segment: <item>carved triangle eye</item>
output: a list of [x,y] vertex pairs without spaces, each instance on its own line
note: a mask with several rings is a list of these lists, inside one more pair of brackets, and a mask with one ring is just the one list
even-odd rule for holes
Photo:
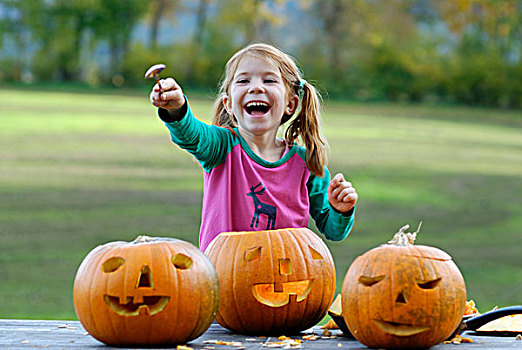
[[311,255],[314,260],[322,260],[323,258],[323,256],[316,250],[311,246],[309,246],[309,248]]
[[421,281],[417,282],[417,285],[422,289],[434,289],[440,283],[441,279],[442,278],[438,278],[433,280],[427,281]]
[[363,276],[360,276],[358,281],[365,286],[370,287],[378,283],[384,279],[385,277],[385,275],[381,275],[373,277],[366,276],[362,275]]

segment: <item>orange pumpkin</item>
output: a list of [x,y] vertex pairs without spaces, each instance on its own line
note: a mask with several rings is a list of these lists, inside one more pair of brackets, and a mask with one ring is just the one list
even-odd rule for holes
[[184,343],[196,338],[206,331],[215,317],[219,300],[219,288],[216,272],[209,260],[200,250],[190,243],[175,239],[140,236],[134,242],[112,242],[97,247],[88,254],[79,267],[74,283],[73,297],[75,311],[82,325],[93,337],[108,345],[143,345]]
[[324,317],[333,299],[335,291],[335,269],[332,257],[326,245],[316,234],[306,228],[285,229],[251,232],[233,232],[220,234],[207,249],[206,253],[216,268],[221,291],[221,298],[216,321],[224,327],[236,332],[261,335],[266,334],[288,334],[306,329],[313,326]]
[[466,301],[466,293],[464,280],[458,268],[447,253],[437,248],[413,244],[417,232],[411,233],[403,233],[409,227],[405,225],[388,244],[377,247],[358,257],[349,268],[342,287],[342,305],[343,315],[350,331],[357,340],[371,348],[425,348],[438,344],[451,335],[461,321]]

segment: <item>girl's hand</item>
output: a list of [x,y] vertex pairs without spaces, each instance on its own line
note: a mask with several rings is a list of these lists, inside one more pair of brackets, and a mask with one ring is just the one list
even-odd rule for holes
[[358,198],[358,195],[355,189],[350,182],[346,181],[342,173],[338,173],[333,177],[327,190],[329,202],[335,209],[343,213],[350,211],[355,205]]
[[163,108],[169,110],[176,110],[180,108],[184,105],[185,101],[181,87],[177,83],[173,78],[168,78],[160,80],[161,90],[157,83],[153,88],[150,94],[150,100],[153,105],[159,108]]

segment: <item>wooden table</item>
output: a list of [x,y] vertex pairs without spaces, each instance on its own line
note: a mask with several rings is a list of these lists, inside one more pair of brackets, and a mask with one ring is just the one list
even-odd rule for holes
[[[78,321],[53,321],[0,319],[0,349],[107,349],[116,349],[105,345],[96,340],[88,334]],[[274,350],[285,349],[284,345],[276,344],[280,342],[277,337],[259,337],[240,335],[235,334],[223,328],[217,324],[212,324],[205,334],[186,345],[195,350],[212,347],[216,350]],[[303,340],[303,336],[311,333],[321,336],[323,330],[318,327],[314,327],[308,332],[288,337],[302,340],[300,350],[333,350],[368,349],[355,340],[342,336],[337,329],[331,333],[337,337],[329,338],[320,337],[316,340]],[[474,343],[464,344],[439,344],[431,349],[459,350],[472,349],[522,349],[522,340],[518,340],[513,337],[500,337],[482,336],[471,333],[465,333],[464,336],[472,339]],[[231,345],[216,345],[214,341],[229,342],[241,342]]]

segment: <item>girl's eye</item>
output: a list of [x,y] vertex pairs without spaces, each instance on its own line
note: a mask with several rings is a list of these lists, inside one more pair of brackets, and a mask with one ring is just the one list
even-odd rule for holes
[[240,84],[244,84],[249,82],[248,81],[247,79],[238,79],[236,82],[236,83]]
[[274,83],[278,82],[274,79],[265,79],[265,81],[263,82],[268,83]]

